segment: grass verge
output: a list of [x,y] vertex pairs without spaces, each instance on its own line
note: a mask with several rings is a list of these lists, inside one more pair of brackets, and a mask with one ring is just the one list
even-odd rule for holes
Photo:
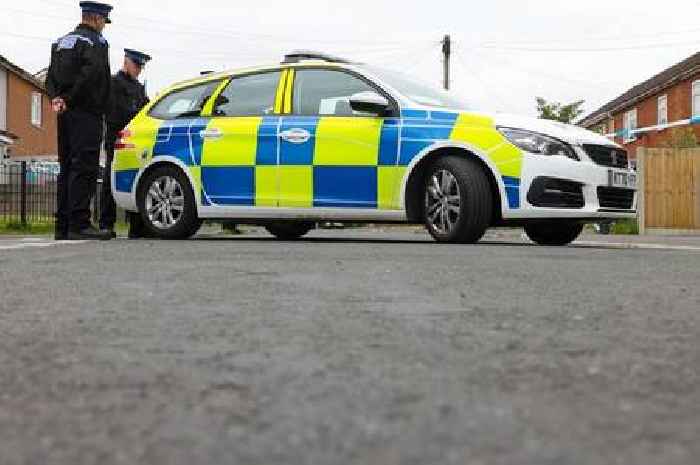
[[0,222],[0,235],[14,235],[18,234],[31,235],[42,235],[53,234],[54,230],[54,224],[47,222],[22,224],[21,222],[10,221],[8,222]]
[[628,219],[626,220],[621,220],[614,223],[612,227],[611,234],[618,235],[639,235],[639,228],[638,223],[636,219]]

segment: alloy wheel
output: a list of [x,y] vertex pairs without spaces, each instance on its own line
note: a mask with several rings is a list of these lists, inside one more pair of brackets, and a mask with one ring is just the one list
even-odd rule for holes
[[460,219],[461,207],[461,198],[459,185],[455,176],[447,170],[440,170],[433,173],[429,180],[427,186],[425,202],[425,209],[427,221],[434,230],[441,234],[449,234],[457,225]]
[[145,201],[146,213],[152,225],[160,229],[169,229],[176,225],[182,216],[184,211],[185,199],[183,189],[179,182],[173,177],[169,176],[161,176],[152,183],[147,191]]

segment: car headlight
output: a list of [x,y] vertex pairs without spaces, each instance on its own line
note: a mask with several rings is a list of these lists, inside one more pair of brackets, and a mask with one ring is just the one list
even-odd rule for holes
[[574,160],[579,160],[579,158],[571,146],[557,139],[533,132],[524,130],[508,128],[498,128],[501,133],[512,143],[519,148],[530,153],[545,155],[549,156],[556,155],[565,156]]

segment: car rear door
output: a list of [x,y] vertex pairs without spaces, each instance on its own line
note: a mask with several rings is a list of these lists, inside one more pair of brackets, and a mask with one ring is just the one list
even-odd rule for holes
[[277,179],[277,158],[279,113],[281,109],[282,79],[285,71],[272,70],[233,77],[220,91],[212,104],[210,122],[203,133],[204,143],[201,162],[201,172],[203,195],[203,205],[209,207],[276,207],[278,198]]
[[354,94],[367,91],[381,92],[363,78],[341,69],[299,67],[290,74],[285,95],[285,111],[280,124],[279,191],[279,207],[304,208],[396,209],[397,162],[399,127],[398,119],[353,112],[348,99]]

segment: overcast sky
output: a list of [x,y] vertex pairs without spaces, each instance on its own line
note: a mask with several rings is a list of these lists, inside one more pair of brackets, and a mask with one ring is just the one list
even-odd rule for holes
[[[449,32],[454,39],[453,91],[469,100],[478,109],[535,115],[535,96],[566,102],[584,98],[589,112],[639,82],[700,50],[700,2],[696,0],[669,0],[670,9],[650,0],[591,0],[566,2],[555,0],[493,0],[482,2],[463,0],[366,0],[224,1],[202,0],[114,0],[113,24],[104,33],[110,43],[112,67],[115,72],[121,65],[124,47],[141,49],[155,56],[145,76],[150,95],[172,82],[195,76],[202,70],[218,70],[278,61],[285,52],[296,48],[317,49],[407,72],[439,87],[441,79],[440,39]],[[0,54],[33,73],[48,65],[51,40],[70,31],[79,20],[78,0],[5,0],[0,11]]]

